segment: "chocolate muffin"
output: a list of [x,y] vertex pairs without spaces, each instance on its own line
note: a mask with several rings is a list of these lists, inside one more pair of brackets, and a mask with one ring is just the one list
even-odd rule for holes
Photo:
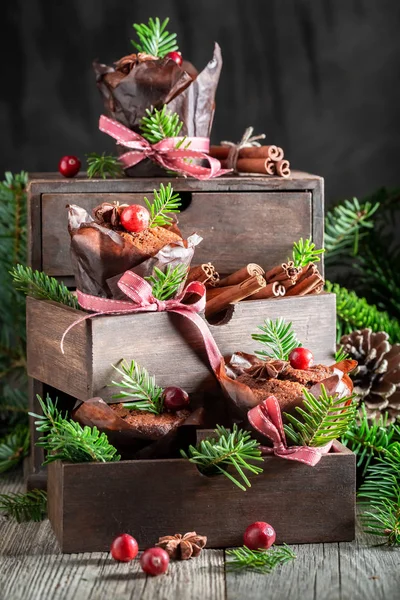
[[155,414],[150,412],[138,410],[127,410],[122,403],[112,404],[109,406],[114,412],[128,424],[135,428],[137,432],[149,439],[154,440],[159,439],[182,424],[191,414],[189,410],[182,410],[175,413],[169,413]]

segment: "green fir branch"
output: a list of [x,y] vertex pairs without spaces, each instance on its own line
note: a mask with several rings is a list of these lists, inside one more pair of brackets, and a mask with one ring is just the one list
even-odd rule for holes
[[375,305],[370,305],[365,298],[359,298],[355,292],[349,291],[345,288],[327,281],[326,284],[326,290],[336,294],[337,328],[337,340],[339,341],[343,335],[350,333],[356,329],[371,328],[373,332],[386,331],[390,338],[391,343],[400,342],[400,323],[395,319],[391,318],[387,312],[379,311]]
[[117,157],[110,155],[106,155],[104,151],[101,155],[96,153],[89,153],[87,156],[87,174],[88,178],[99,178],[106,179],[107,177],[112,178],[118,178],[122,177],[124,173],[122,164]]
[[0,420],[7,421],[9,425],[15,425],[19,423],[26,423],[28,419],[28,407],[27,396],[24,390],[13,387],[6,383],[3,387],[0,397]]
[[161,24],[159,17],[154,18],[156,19],[150,18],[147,25],[145,24],[134,24],[132,25],[140,41],[130,40],[135,49],[139,52],[162,58],[169,53],[178,50],[178,46],[176,42],[176,34],[174,33],[170,34],[166,29],[170,18],[166,18]]
[[291,321],[287,324],[283,318],[278,318],[275,322],[271,319],[266,319],[263,325],[257,327],[263,332],[260,334],[256,333],[251,336],[253,340],[258,341],[265,345],[266,350],[256,350],[255,354],[262,358],[271,359],[288,360],[289,355],[292,350],[303,345],[297,339],[293,330]]
[[165,301],[174,297],[186,279],[188,271],[188,267],[184,264],[179,264],[174,268],[170,265],[168,265],[164,274],[159,268],[155,267],[152,275],[144,278],[151,284],[153,296],[161,301]]
[[28,413],[37,420],[35,420],[36,431],[43,433],[36,445],[43,447],[47,454],[44,464],[59,460],[75,463],[86,462],[109,462],[121,460],[116,448],[109,443],[105,433],[100,433],[96,427],[91,428],[87,426],[83,427],[77,422],[64,417],[48,395],[45,401],[37,395],[43,414]]
[[339,257],[347,257],[349,253],[354,256],[358,255],[360,240],[369,233],[373,226],[373,216],[380,206],[379,202],[374,202],[366,201],[361,203],[354,197],[352,201],[346,200],[341,204],[337,206],[327,213],[325,221],[325,237],[326,263],[337,261]]
[[153,190],[154,197],[153,204],[145,197],[144,200],[150,213],[150,218],[149,227],[153,228],[160,226],[170,226],[173,222],[173,218],[168,215],[168,213],[178,213],[180,212],[179,208],[181,204],[179,195],[176,192],[175,194],[170,182],[165,186],[161,183],[159,190]]
[[[250,436],[249,432],[239,429],[235,423],[230,431],[221,426],[217,426],[215,431],[217,436],[200,441],[196,447],[189,446],[187,453],[181,449],[181,455],[196,465],[201,472],[209,476],[222,474],[229,478],[234,484],[242,490],[246,492],[246,486],[251,488],[251,484],[244,471],[248,471],[254,474],[259,474],[264,470],[249,461],[263,462],[259,447],[259,443]],[[236,470],[238,478],[234,477],[227,469],[232,468]]]
[[293,244],[293,252],[292,254],[293,258],[294,266],[298,268],[307,266],[308,264],[318,262],[320,261],[320,256],[326,251],[323,249],[315,249],[316,245],[309,239],[304,240],[301,238],[298,242]]
[[295,554],[285,543],[280,547],[273,547],[267,550],[251,550],[245,546],[227,550],[226,554],[229,558],[226,563],[227,571],[249,571],[266,574],[270,573],[273,569],[290,561],[296,558]]
[[[150,109],[146,109],[146,115],[142,117],[139,126],[142,134],[152,145],[166,138],[178,137],[183,126],[183,122],[180,119],[178,114],[168,110],[165,104],[161,110],[154,108]],[[183,144],[185,138],[178,143],[177,149]]]
[[353,401],[354,395],[343,398],[337,398],[337,394],[329,397],[323,384],[321,384],[321,395],[317,398],[306,389],[303,390],[304,398],[303,407],[295,407],[296,413],[302,418],[299,419],[289,413],[283,413],[289,423],[283,426],[286,436],[296,444],[302,446],[320,447],[344,435],[355,420],[357,408],[357,403]]
[[63,284],[58,282],[55,278],[47,276],[45,273],[38,271],[33,271],[30,267],[26,267],[22,265],[18,265],[10,272],[16,289],[35,298],[49,300],[60,303],[79,310],[78,298]]
[[335,361],[335,363],[338,363],[345,360],[350,358],[349,354],[344,350],[343,346],[339,346],[341,347],[338,347],[334,355]]
[[130,400],[130,402],[124,402],[124,408],[131,410],[138,410],[150,412],[156,414],[161,414],[163,410],[163,389],[155,383],[155,376],[150,376],[146,368],[139,366],[133,359],[129,365],[126,361],[122,361],[121,368],[114,367],[122,378],[120,382],[112,381],[111,385],[119,388],[119,393],[114,395],[113,398],[125,400]]
[[362,404],[359,417],[344,434],[341,440],[344,445],[348,446],[350,450],[356,454],[357,458],[357,467],[362,468],[362,475],[364,477],[372,461],[378,457],[384,457],[390,450],[393,443],[400,442],[400,425],[387,424],[387,413],[385,416],[381,415],[378,421],[369,421],[364,403]]
[[4,473],[17,467],[29,453],[30,445],[30,437],[28,425],[17,425],[10,433],[0,440],[0,473]]
[[14,518],[19,523],[27,521],[41,521],[46,518],[47,512],[47,495],[45,491],[37,489],[23,493],[0,494],[0,511],[4,513],[6,516]]

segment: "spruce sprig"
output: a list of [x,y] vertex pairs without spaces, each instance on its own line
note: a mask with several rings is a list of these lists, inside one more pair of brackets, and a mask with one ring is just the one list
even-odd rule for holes
[[106,155],[104,151],[101,155],[96,153],[89,153],[87,156],[87,174],[88,178],[99,178],[106,179],[107,177],[112,178],[118,178],[123,176],[124,171],[121,163],[117,157],[110,155]]
[[257,327],[263,332],[260,334],[256,333],[251,336],[253,340],[258,341],[265,345],[266,350],[256,350],[255,353],[262,358],[271,359],[288,360],[289,353],[295,348],[303,346],[297,338],[293,330],[291,321],[287,324],[283,318],[278,318],[275,322],[271,319],[266,319],[263,325]]
[[[168,110],[165,104],[161,110],[154,108],[150,109],[146,109],[146,115],[142,117],[139,126],[142,134],[152,145],[166,138],[178,137],[183,126],[183,122],[180,120],[179,115]],[[181,140],[178,147],[182,145],[183,140]]]
[[[213,437],[200,441],[196,447],[189,446],[187,453],[181,449],[181,455],[193,463],[197,465],[199,470],[203,473],[210,476],[219,474],[223,474],[242,490],[246,492],[246,486],[251,488],[251,484],[244,471],[246,470],[254,474],[259,474],[264,470],[249,461],[263,462],[258,442],[250,436],[249,432],[239,429],[235,423],[230,431],[221,426],[217,426],[215,430],[217,437]],[[230,467],[236,470],[239,477],[235,478],[227,469]]]
[[289,424],[284,425],[284,431],[288,438],[292,440],[295,444],[303,446],[320,447],[344,435],[355,419],[357,408],[357,403],[353,401],[354,395],[343,398],[337,398],[337,394],[330,396],[327,393],[325,386],[321,383],[321,395],[317,398],[306,389],[303,390],[304,398],[303,407],[296,407],[295,410],[300,415],[301,420],[290,414],[284,413]]
[[382,331],[386,331],[389,335],[391,343],[400,342],[400,324],[398,320],[391,318],[387,312],[379,311],[375,305],[370,305],[365,298],[358,297],[356,293],[338,285],[327,281],[326,284],[326,290],[336,294],[337,328],[337,340],[339,341],[342,335],[349,333],[357,329],[370,328],[375,332]]
[[311,263],[320,262],[320,257],[325,251],[325,249],[316,249],[316,245],[309,239],[305,239],[301,238],[298,242],[293,244],[293,250],[292,254],[295,267],[304,267]]
[[163,389],[155,383],[155,376],[151,376],[145,368],[140,366],[133,360],[129,365],[126,361],[122,361],[121,368],[114,367],[122,378],[120,382],[112,381],[111,385],[119,388],[120,390],[118,394],[113,395],[113,398],[120,399],[128,399],[132,402],[124,402],[124,407],[130,410],[138,410],[147,411],[156,414],[161,414],[163,407]]
[[360,240],[372,229],[374,225],[372,217],[379,208],[380,203],[367,201],[360,203],[356,197],[352,201],[346,200],[341,204],[337,206],[327,213],[325,221],[325,239],[326,261],[328,263],[338,259],[339,256],[348,256],[349,252],[355,257],[358,253]]
[[344,350],[343,346],[340,346],[336,351],[334,355],[335,361],[335,363],[338,363],[345,360],[349,358],[349,354]]
[[170,34],[166,29],[170,18],[166,18],[161,24],[159,17],[154,18],[149,18],[148,24],[133,24],[133,26],[139,39],[139,43],[133,40],[130,41],[137,51],[157,57],[162,58],[170,52],[179,50],[176,41],[176,33]]
[[0,473],[3,473],[17,467],[29,453],[30,443],[30,437],[28,425],[21,425],[16,426],[10,433],[0,440]]
[[152,290],[153,296],[159,300],[164,301],[173,298],[187,277],[188,269],[187,265],[179,264],[174,268],[170,265],[168,265],[164,274],[159,268],[154,267],[153,274],[145,278],[152,286]]
[[75,463],[86,462],[109,462],[121,460],[116,448],[109,443],[105,433],[100,433],[96,427],[91,428],[87,426],[83,427],[77,422],[64,417],[48,395],[45,401],[37,395],[43,414],[28,413],[34,418],[37,431],[43,433],[37,444],[45,449],[47,456],[44,464],[59,460]]
[[54,278],[48,276],[44,273],[19,264],[10,272],[14,282],[16,289],[34,297],[40,299],[51,300],[79,310],[78,298],[73,294],[68,289],[64,284],[60,283]]
[[231,559],[226,562],[226,566],[229,571],[241,571],[246,570],[266,574],[270,573],[275,567],[286,563],[296,558],[295,554],[285,543],[280,547],[273,547],[267,550],[251,550],[245,546],[227,550],[226,555]]
[[175,194],[170,182],[165,187],[161,182],[159,190],[153,190],[154,199],[152,204],[145,196],[144,200],[150,213],[150,218],[149,227],[152,228],[160,226],[170,226],[173,222],[173,218],[168,215],[168,213],[178,213],[180,212],[179,208],[181,204],[179,195],[176,192]]
[[387,423],[387,413],[385,416],[381,415],[378,421],[369,421],[364,403],[362,405],[358,420],[354,422],[350,428],[344,434],[341,440],[343,444],[349,447],[351,451],[355,453],[357,457],[357,467],[363,468],[362,475],[364,477],[372,461],[378,457],[384,457],[390,450],[393,443],[400,442],[400,426]]
[[26,521],[41,521],[46,517],[47,511],[47,495],[45,491],[37,489],[23,493],[0,494],[0,509],[6,516],[13,517],[19,523]]

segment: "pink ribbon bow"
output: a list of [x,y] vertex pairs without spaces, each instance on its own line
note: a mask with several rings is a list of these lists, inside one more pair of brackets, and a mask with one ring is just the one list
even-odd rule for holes
[[[187,318],[196,325],[202,335],[211,367],[215,371],[221,362],[222,356],[207,325],[198,313],[205,308],[206,290],[203,283],[196,281],[192,282],[177,296],[172,300],[160,301],[153,296],[150,284],[141,277],[128,269],[118,281],[118,287],[130,300],[119,300],[103,298],[87,294],[77,290],[78,304],[85,310],[94,311],[94,313],[79,318],[66,329],[61,340],[61,350],[64,354],[64,340],[69,331],[78,324],[88,319],[102,315],[121,314],[132,314],[146,312],[160,312],[165,311],[177,313]],[[200,296],[196,302],[184,305],[183,300],[192,294]]]
[[[118,144],[131,149],[118,158],[126,168],[132,167],[147,157],[164,168],[177,172],[185,176],[190,175],[196,179],[205,180],[231,172],[231,169],[222,169],[219,161],[207,154],[209,150],[209,139],[200,137],[186,137],[184,143],[185,147],[190,144],[190,148],[176,148],[177,143],[185,138],[180,137],[173,137],[164,139],[153,145],[140,135],[114,120],[102,115],[99,122],[99,129],[117,140]],[[196,165],[186,160],[191,158],[204,159],[208,161],[210,167]]]
[[263,446],[262,449],[263,454],[271,454],[288,460],[292,460],[304,463],[310,466],[315,466],[320,460],[322,455],[328,453],[332,445],[332,441],[323,447],[314,448],[306,446],[296,446],[288,447],[286,441],[283,425],[280,407],[278,401],[274,396],[270,396],[259,405],[249,410],[247,414],[249,422],[253,428],[270,439],[273,443],[273,448]]

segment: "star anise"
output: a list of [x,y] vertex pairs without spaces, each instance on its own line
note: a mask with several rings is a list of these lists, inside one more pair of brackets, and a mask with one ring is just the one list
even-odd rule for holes
[[172,536],[166,536],[160,537],[158,543],[155,545],[164,549],[172,559],[187,560],[193,557],[197,557],[205,546],[207,542],[207,537],[199,535],[195,532],[189,532],[183,535],[180,534],[176,534]]
[[288,362],[281,360],[269,360],[265,361],[261,361],[244,370],[245,372],[255,379],[268,379],[277,378],[279,374],[283,372],[287,368]]
[[118,227],[120,224],[120,214],[125,207],[129,205],[125,204],[120,205],[118,201],[113,203],[105,202],[98,206],[93,210],[93,214],[95,219],[99,224],[106,225],[110,224],[113,227]]

